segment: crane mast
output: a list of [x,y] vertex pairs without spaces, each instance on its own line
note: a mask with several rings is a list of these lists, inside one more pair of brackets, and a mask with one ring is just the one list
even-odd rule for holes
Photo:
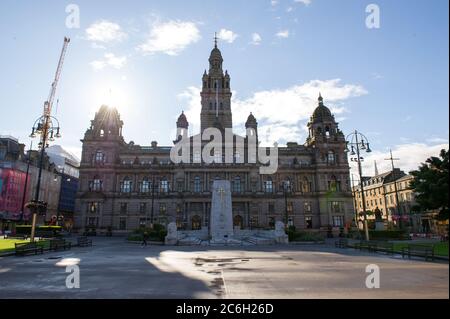
[[49,95],[47,100],[44,104],[44,116],[50,116],[52,108],[56,90],[57,84],[58,84],[64,60],[67,49],[67,47],[70,41],[70,38],[66,37],[65,37],[58,64],[54,80],[52,83]]

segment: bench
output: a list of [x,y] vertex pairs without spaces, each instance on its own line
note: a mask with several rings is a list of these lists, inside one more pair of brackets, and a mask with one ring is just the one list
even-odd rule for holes
[[354,247],[356,248],[354,249],[358,249],[360,250],[365,249],[370,250],[370,242],[365,240],[361,240],[361,241],[357,243],[355,243]]
[[371,250],[377,252],[382,252],[393,255],[394,253],[394,244],[390,242],[384,241],[377,241],[371,243]]
[[36,255],[37,253],[43,254],[43,247],[39,246],[34,242],[30,242],[32,243],[15,243],[15,252],[16,256],[23,256],[27,254],[32,253]]
[[427,262],[428,258],[429,256],[433,262],[434,258],[434,246],[423,245],[415,244],[410,244],[406,247],[402,247],[402,258],[404,258],[406,254],[410,260],[412,255],[413,256],[424,257]]
[[348,239],[344,238],[341,238],[335,242],[335,247],[340,248],[347,248],[348,246]]
[[61,250],[71,249],[71,243],[66,241],[65,239],[51,239],[49,249],[54,251]]
[[92,240],[87,238],[86,236],[82,236],[77,238],[77,242],[79,247],[83,247],[92,246]]

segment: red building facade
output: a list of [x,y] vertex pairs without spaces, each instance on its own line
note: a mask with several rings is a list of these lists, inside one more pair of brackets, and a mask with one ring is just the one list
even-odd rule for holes
[[[3,219],[14,220],[19,220],[21,216],[22,206],[23,197],[26,177],[26,173],[19,170],[14,169],[10,168],[0,168],[0,214]],[[23,217],[26,221],[29,216],[27,208]],[[29,197],[24,199],[28,201]]]

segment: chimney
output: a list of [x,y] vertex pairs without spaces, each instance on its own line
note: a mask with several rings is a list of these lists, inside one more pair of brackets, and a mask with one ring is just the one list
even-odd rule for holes
[[158,144],[157,141],[152,141],[151,143],[151,147],[154,148],[156,148]]

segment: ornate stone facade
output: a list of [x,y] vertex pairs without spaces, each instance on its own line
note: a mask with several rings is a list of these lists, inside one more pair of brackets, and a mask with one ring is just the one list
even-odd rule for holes
[[[233,217],[234,226],[242,228],[274,228],[276,221],[287,222],[299,229],[320,229],[332,225],[338,227],[350,224],[354,215],[352,196],[349,180],[349,167],[345,151],[346,141],[330,111],[319,95],[318,106],[308,122],[309,135],[304,145],[293,142],[278,148],[278,171],[270,175],[260,174],[259,168],[261,164],[249,160],[248,148],[250,136],[233,136],[233,144],[239,138],[243,140],[245,146],[243,155],[234,148],[233,163],[222,163],[223,157],[210,164],[199,161],[198,154],[191,152],[190,163],[174,164],[170,158],[171,146],[158,146],[155,141],[149,146],[141,146],[124,140],[122,133],[123,123],[116,109],[102,105],[84,136],[80,169],[80,181],[76,207],[76,227],[83,228],[90,225],[102,229],[111,227],[114,233],[129,232],[143,224],[176,222],[178,229],[208,229],[210,217],[212,184],[215,179],[225,179],[231,181]],[[210,126],[223,130],[232,126],[230,75],[222,70],[222,55],[216,44],[211,53],[209,71],[204,73],[202,80],[201,105],[201,133]],[[174,144],[178,143],[190,124],[183,112],[176,123],[178,131]],[[254,115],[250,114],[245,125],[252,138],[258,138],[258,124]],[[286,193],[282,185],[288,185]]]

